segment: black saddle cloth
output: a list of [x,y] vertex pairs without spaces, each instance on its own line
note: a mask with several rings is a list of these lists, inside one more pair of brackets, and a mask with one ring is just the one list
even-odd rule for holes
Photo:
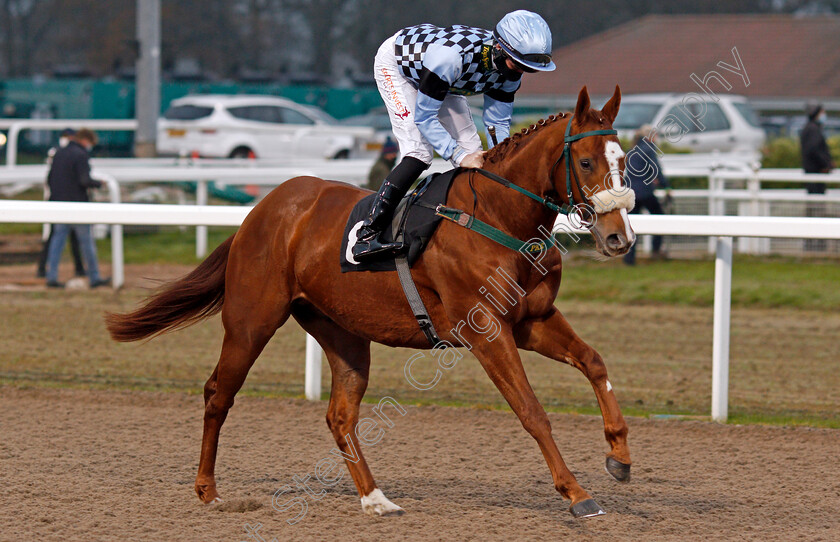
[[[403,230],[403,240],[407,247],[407,260],[410,267],[418,259],[429,242],[442,218],[435,215],[434,207],[445,202],[453,179],[458,169],[443,173],[428,175],[416,188],[403,198],[395,214],[395,218],[382,235],[384,240],[391,242],[395,238],[394,223],[400,224],[397,230]],[[367,216],[375,194],[371,194],[358,202],[352,210],[344,230],[340,256],[341,272],[366,271],[396,271],[393,255],[384,255],[379,259],[356,262],[352,257],[352,248],[357,239],[357,233],[363,219]]]

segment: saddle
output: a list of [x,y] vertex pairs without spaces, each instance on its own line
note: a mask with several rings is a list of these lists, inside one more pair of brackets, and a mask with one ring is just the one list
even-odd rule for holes
[[[538,253],[549,249],[554,243],[546,239],[534,238],[524,241],[511,236],[494,227],[479,220],[463,211],[445,206],[450,187],[460,167],[448,172],[428,176],[410,193],[403,198],[398,206],[391,224],[381,234],[386,242],[402,242],[406,248],[402,254],[384,254],[378,259],[354,260],[352,249],[357,241],[357,234],[376,194],[372,194],[359,201],[351,211],[343,233],[340,257],[341,272],[366,271],[397,271],[400,282],[409,304],[421,329],[433,348],[441,342],[414,283],[410,270],[411,265],[418,259],[434,234],[441,220],[446,219],[486,237],[503,246],[519,252]],[[561,206],[528,191],[495,174],[482,169],[475,170],[489,179],[538,201],[554,211],[568,213],[568,205]]]
[[391,223],[381,235],[389,242],[397,241],[405,244],[405,251],[399,255],[385,254],[378,259],[354,260],[352,249],[357,240],[357,234],[376,194],[372,194],[364,198],[355,205],[350,214],[345,228],[341,247],[340,262],[342,272],[367,271],[397,271],[400,282],[407,300],[420,328],[433,348],[441,341],[433,325],[411,275],[410,267],[421,255],[434,234],[440,222],[445,216],[437,211],[445,203],[453,180],[459,169],[455,169],[445,173],[429,175],[413,190],[402,199],[395,212]]
[[[437,206],[445,203],[453,180],[458,169],[429,175],[402,199],[395,212],[391,223],[381,235],[387,241],[401,240],[407,248],[403,254],[410,268],[423,252],[434,234],[440,222],[444,218],[435,212]],[[353,258],[352,249],[357,239],[357,232],[368,212],[375,194],[371,194],[358,202],[351,211],[344,230],[340,256],[340,266],[343,273],[361,271],[396,271],[395,255],[385,254],[378,258],[357,261]]]

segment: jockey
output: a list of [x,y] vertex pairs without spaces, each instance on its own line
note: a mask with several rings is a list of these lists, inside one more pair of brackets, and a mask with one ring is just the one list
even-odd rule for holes
[[385,179],[358,234],[358,240],[353,249],[353,258],[362,259],[398,251],[403,247],[398,243],[383,243],[377,238],[391,218],[394,210],[411,185],[431,163],[435,151],[455,167],[482,168],[484,158],[480,140],[466,99],[467,95],[484,94],[483,119],[486,127],[494,126],[500,141],[509,136],[514,94],[519,87],[522,73],[555,70],[555,65],[551,59],[551,34],[547,24],[538,14],[519,9],[504,16],[492,31],[460,25],[444,28],[423,24],[402,29],[383,43],[375,57],[374,67],[377,86],[385,102],[402,157],[401,161]]

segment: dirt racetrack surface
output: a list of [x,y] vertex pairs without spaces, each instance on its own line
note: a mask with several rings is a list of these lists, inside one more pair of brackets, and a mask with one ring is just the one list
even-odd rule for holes
[[[402,517],[372,518],[364,515],[348,475],[317,501],[298,489],[284,497],[302,496],[308,500],[308,512],[295,526],[285,523],[298,509],[281,512],[272,508],[272,495],[281,487],[312,473],[317,460],[330,455],[333,442],[324,422],[326,404],[287,399],[239,398],[222,432],[217,477],[224,504],[213,507],[202,506],[192,492],[201,435],[202,398],[183,394],[74,390],[0,388],[0,538],[4,540],[103,540],[250,541],[244,526],[259,526],[263,540],[738,540],[840,540],[840,484],[837,457],[840,434],[837,430],[751,426],[724,426],[696,421],[629,419],[634,478],[628,485],[610,480],[603,467],[605,446],[599,417],[550,414],[555,438],[568,465],[609,515],[575,521],[552,486],[548,470],[537,447],[511,413],[458,408],[408,406],[378,444],[362,448],[383,492],[408,512]],[[315,492],[323,489],[313,477],[309,484]]]

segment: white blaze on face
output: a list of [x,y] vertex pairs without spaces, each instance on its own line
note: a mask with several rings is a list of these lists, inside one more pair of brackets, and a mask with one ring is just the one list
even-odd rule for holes
[[[608,141],[605,145],[605,155],[610,171],[610,176],[613,185],[612,189],[617,192],[623,191],[622,182],[622,177],[619,165],[619,160],[625,156],[625,155],[619,143],[614,141]],[[628,215],[628,210],[623,207],[620,211],[625,227],[626,237],[629,242],[634,241],[635,236],[630,227]]]
[[621,173],[619,167],[619,160],[625,156],[625,154],[618,143],[613,141],[608,141],[605,145],[605,155],[610,171],[610,175],[613,185],[613,190],[620,191],[622,186]]

